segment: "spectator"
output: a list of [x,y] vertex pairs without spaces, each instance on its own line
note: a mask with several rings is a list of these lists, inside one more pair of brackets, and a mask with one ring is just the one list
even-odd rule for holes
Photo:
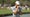
[[25,7],[27,11],[28,6],[27,3],[25,6]]

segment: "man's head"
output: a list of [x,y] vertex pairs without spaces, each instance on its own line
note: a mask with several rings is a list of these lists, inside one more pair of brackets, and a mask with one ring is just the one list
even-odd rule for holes
[[20,4],[19,1],[16,1],[15,4],[17,6],[21,5]]

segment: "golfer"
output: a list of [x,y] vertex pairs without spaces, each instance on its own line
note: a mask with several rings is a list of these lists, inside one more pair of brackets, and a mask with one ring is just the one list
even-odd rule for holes
[[16,1],[15,4],[15,6],[11,7],[11,8],[13,12],[13,17],[15,17],[16,14],[16,17],[17,17],[18,14],[22,14],[20,13],[21,11],[21,7],[19,1]]

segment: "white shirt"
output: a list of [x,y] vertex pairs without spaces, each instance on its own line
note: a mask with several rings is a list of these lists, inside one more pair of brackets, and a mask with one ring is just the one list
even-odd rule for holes
[[[15,7],[17,6],[13,6],[12,8],[11,6],[12,12],[13,10],[13,13],[16,8]],[[19,11],[19,10],[18,9],[18,11]]]
[[26,4],[25,7],[28,7]]
[[16,9],[14,5],[12,8],[11,6],[11,8],[14,13],[15,8]]

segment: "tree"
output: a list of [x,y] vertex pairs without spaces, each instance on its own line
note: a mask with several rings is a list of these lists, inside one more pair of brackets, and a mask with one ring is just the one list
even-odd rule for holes
[[15,5],[15,1],[17,0],[11,0],[11,2],[10,2],[13,7]]
[[10,0],[7,0],[7,8],[10,4]]
[[29,1],[30,3],[30,0],[26,0]]
[[2,0],[2,3],[1,5],[3,8],[4,4],[4,0]]

